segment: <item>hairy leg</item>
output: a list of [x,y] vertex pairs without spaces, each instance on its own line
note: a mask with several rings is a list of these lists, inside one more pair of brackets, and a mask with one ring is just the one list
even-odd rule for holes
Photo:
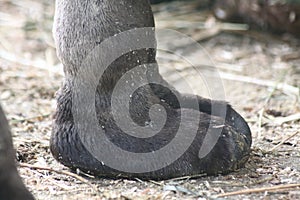
[[[165,179],[174,177],[204,173],[210,174],[227,173],[243,166],[249,155],[251,143],[251,133],[245,121],[228,105],[224,102],[215,103],[225,109],[225,114],[211,111],[212,105],[216,102],[197,97],[190,97],[180,94],[168,85],[159,75],[155,57],[156,46],[153,15],[148,0],[117,0],[69,1],[57,0],[54,34],[59,56],[63,64],[66,77],[57,98],[58,105],[54,119],[53,130],[50,145],[52,153],[57,160],[73,169],[77,168],[97,175],[109,177],[137,177],[145,179]],[[205,147],[210,150],[205,153],[201,150]],[[182,107],[178,106],[179,101],[184,103]],[[88,92],[91,87],[92,95]],[[157,134],[152,135],[155,130]],[[137,85],[135,90],[131,91]]]

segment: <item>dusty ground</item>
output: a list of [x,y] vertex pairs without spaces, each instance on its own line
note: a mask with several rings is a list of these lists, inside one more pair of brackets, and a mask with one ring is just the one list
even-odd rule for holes
[[[240,31],[234,31],[232,25],[227,24],[228,30],[224,30],[224,24],[216,23],[214,19],[208,12],[195,10],[191,3],[174,3],[154,7],[158,27],[173,29],[197,39],[205,51],[199,47],[178,42],[167,36],[172,42],[165,45],[174,52],[199,59],[199,66],[192,67],[186,62],[179,61],[177,57],[165,51],[159,50],[159,61],[162,65],[161,72],[174,85],[182,90],[182,79],[190,84],[192,89],[205,96],[209,96],[209,91],[203,82],[203,78],[194,72],[198,70],[209,73],[211,66],[216,66],[225,87],[226,99],[249,121],[253,134],[253,153],[245,168],[225,176],[210,177],[202,176],[195,178],[188,177],[160,182],[132,180],[112,180],[86,177],[82,180],[51,170],[32,169],[22,165],[19,170],[24,182],[37,199],[193,199],[201,199],[214,198],[225,193],[225,198],[232,199],[300,199],[300,187],[297,188],[290,184],[300,184],[300,111],[299,96],[300,74],[300,40],[287,35],[277,36],[255,31],[242,31],[243,25],[236,26]],[[53,10],[53,2],[28,0],[0,0],[0,99],[11,125],[18,162],[68,172],[68,169],[56,162],[49,153],[48,142],[51,131],[51,116],[55,107],[54,96],[60,85],[63,77],[61,67],[57,58],[51,34]],[[240,191],[240,195],[228,196],[230,191]],[[211,29],[203,29],[203,26],[211,26]],[[253,189],[251,193],[245,192],[246,189]],[[215,65],[211,65],[208,54]],[[200,65],[206,62],[207,67]],[[263,191],[255,193],[256,189]]]

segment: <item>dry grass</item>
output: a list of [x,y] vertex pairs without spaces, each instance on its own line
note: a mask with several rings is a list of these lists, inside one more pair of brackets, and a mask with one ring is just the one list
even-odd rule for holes
[[[223,80],[227,100],[246,118],[251,126],[254,141],[252,156],[245,169],[225,176],[210,177],[200,176],[157,182],[152,181],[146,182],[138,180],[113,180],[83,176],[79,178],[70,173],[67,168],[57,163],[50,154],[48,144],[51,131],[51,118],[55,105],[54,95],[62,82],[62,69],[56,56],[51,33],[53,9],[53,2],[28,0],[0,0],[0,99],[9,119],[14,135],[14,142],[17,152],[18,162],[23,163],[19,170],[27,186],[38,199],[175,199],[179,198],[190,199],[227,196],[228,192],[241,191],[231,199],[293,199],[300,198],[299,186],[293,185],[300,182],[300,157],[299,92],[300,74],[299,55],[300,41],[290,36],[275,36],[265,33],[244,30],[244,25],[225,25],[215,21],[207,11],[194,10],[193,6],[176,3],[155,7],[157,24],[161,28],[175,29],[198,40],[214,62]],[[200,77],[195,74],[188,63],[179,61],[176,57],[160,50],[159,55],[162,75],[180,89],[182,79],[178,79],[176,71],[186,80],[197,93],[207,96],[209,92]],[[182,44],[173,51],[181,51],[186,55],[193,56],[204,64],[208,58],[204,51],[196,48],[187,48],[187,44]],[[197,68],[202,69],[200,64]]]

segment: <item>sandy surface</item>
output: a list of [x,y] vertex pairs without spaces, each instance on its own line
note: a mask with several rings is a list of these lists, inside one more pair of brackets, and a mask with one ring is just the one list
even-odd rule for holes
[[[112,180],[82,176],[85,181],[50,170],[42,170],[19,167],[20,173],[26,185],[37,199],[194,199],[212,198],[224,193],[248,189],[273,188],[274,190],[264,190],[260,192],[226,197],[232,199],[300,199],[299,187],[294,189],[291,184],[300,183],[300,127],[299,123],[300,113],[299,95],[300,73],[299,54],[300,40],[287,35],[276,36],[256,31],[223,31],[208,12],[196,10],[190,5],[174,3],[154,8],[158,28],[172,29],[198,40],[201,46],[189,44],[184,40],[178,43],[169,35],[164,36],[163,41],[170,41],[160,46],[170,49],[172,53],[160,49],[158,54],[162,75],[182,92],[188,89],[182,86],[187,83],[195,93],[210,97],[214,91],[205,82],[212,69],[217,69],[219,76],[216,80],[221,80],[225,93],[224,99],[231,103],[248,121],[253,133],[253,151],[250,159],[245,168],[225,176],[185,178],[158,182],[134,180]],[[51,116],[55,107],[54,96],[60,85],[63,77],[60,64],[56,56],[51,33],[53,10],[53,4],[46,1],[13,0],[9,1],[0,1],[0,99],[11,125],[18,162],[68,172],[69,170],[54,160],[49,151],[48,142],[51,132]],[[192,66],[187,60],[179,59],[178,54],[200,62],[198,66]],[[204,25],[213,27],[205,30],[199,27]]]

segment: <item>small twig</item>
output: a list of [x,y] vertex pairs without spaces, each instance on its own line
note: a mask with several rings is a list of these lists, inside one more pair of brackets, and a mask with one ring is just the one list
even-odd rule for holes
[[279,117],[275,118],[274,123],[278,124],[280,125],[284,123],[293,121],[300,120],[300,113],[298,113],[285,117]]
[[200,178],[208,175],[206,174],[197,174],[195,175],[190,176],[186,176],[175,178],[169,180],[172,181],[176,181],[187,180],[195,178]]
[[146,182],[138,178],[135,178],[135,180],[141,183],[146,183]]
[[[230,63],[232,64],[217,62],[215,62],[217,68],[223,70],[228,70],[238,72],[242,72],[243,68],[243,66],[235,64]],[[215,66],[210,66],[213,67]]]
[[62,67],[53,66],[49,66],[44,60],[34,61],[29,60],[21,57],[19,57],[9,52],[2,50],[0,50],[0,57],[3,59],[20,65],[33,67],[49,71],[49,72],[63,76],[63,74]]
[[239,31],[245,31],[249,29],[249,26],[246,24],[230,23],[216,22],[212,24],[209,24],[205,22],[180,20],[159,20],[157,23],[158,26],[156,27],[161,28],[167,28],[165,27],[172,28],[185,28],[204,29],[211,29],[216,28],[220,30],[220,31],[224,30]]
[[44,170],[53,172],[64,175],[72,177],[78,180],[83,183],[87,184],[88,185],[96,192],[98,191],[96,187],[90,183],[89,182],[89,181],[85,179],[78,175],[68,171],[58,170],[54,169],[50,167],[38,166],[25,163],[19,163],[19,166],[22,167],[38,170]]
[[273,191],[282,190],[286,190],[295,188],[300,187],[300,184],[286,184],[288,185],[284,185],[269,187],[257,188],[251,189],[247,189],[238,191],[230,192],[225,193],[216,195],[216,197],[224,197],[236,195],[242,195],[254,193],[268,192]]
[[13,119],[12,118],[11,123],[21,123],[27,121],[31,121],[35,120],[33,121],[37,120],[41,121],[41,120],[50,116],[52,115],[50,114],[45,114],[43,115],[36,116],[20,119]]
[[262,124],[263,116],[265,111],[265,107],[267,106],[275,92],[277,87],[278,87],[278,85],[283,78],[284,77],[283,75],[281,79],[280,77],[280,80],[276,82],[276,83],[273,87],[271,92],[269,94],[265,101],[262,109],[260,110],[259,115],[259,133],[257,138],[260,139],[261,139],[262,131]]
[[196,33],[193,34],[192,37],[195,41],[201,41],[206,39],[211,38],[221,33],[221,30],[219,26],[217,26],[207,29],[204,30],[200,32]]
[[164,186],[164,183],[161,183],[153,180],[149,180],[149,182],[159,186]]
[[262,127],[263,115],[265,110],[264,107],[259,111],[258,124],[258,133],[257,138],[260,139],[262,138]]
[[[272,90],[265,101],[264,105],[259,114],[259,130],[258,139],[261,138],[262,132],[261,134],[262,128],[262,121],[265,110],[265,108],[271,99],[275,92],[278,87],[278,86],[285,76],[286,74],[285,72],[282,76],[276,83],[272,89]],[[293,120],[300,119],[300,114],[296,115],[298,116],[293,115],[293,117],[283,118],[279,118],[282,120],[280,121],[278,117],[277,119],[279,120],[276,120],[282,122],[281,124],[285,122],[291,121]],[[275,148],[271,150],[273,151],[276,148],[284,143],[284,140],[282,143],[277,146],[273,147]],[[289,137],[288,139],[290,139]]]
[[277,148],[283,144],[287,141],[295,136],[300,133],[300,131],[296,131],[296,132],[289,136],[283,140],[278,144],[269,150],[268,151],[268,152],[272,152]]
[[[227,80],[238,81],[244,83],[252,84],[261,86],[266,87],[270,87],[274,89],[272,90],[280,90],[286,93],[288,93],[294,95],[299,96],[300,92],[300,88],[284,83],[278,82],[279,81],[274,81],[259,79],[247,76],[233,74],[220,71],[219,72],[219,76],[223,79]],[[213,68],[215,66],[204,66]],[[203,69],[203,65],[199,66],[195,66],[198,67],[202,67]]]
[[252,181],[245,185],[244,183],[233,183],[230,181],[212,181],[212,183],[222,185],[227,185],[233,187],[242,187],[246,186],[257,185],[271,180],[275,178],[272,176],[270,176],[268,177],[254,181]]
[[220,72],[221,79],[222,78],[228,80],[234,80],[236,81],[248,83],[262,86],[267,87],[273,87],[277,86],[276,89],[279,90],[290,93],[297,96],[299,95],[299,91],[300,91],[298,87],[296,87],[283,83],[278,83],[274,81],[264,80],[246,76],[236,75],[228,73]]

